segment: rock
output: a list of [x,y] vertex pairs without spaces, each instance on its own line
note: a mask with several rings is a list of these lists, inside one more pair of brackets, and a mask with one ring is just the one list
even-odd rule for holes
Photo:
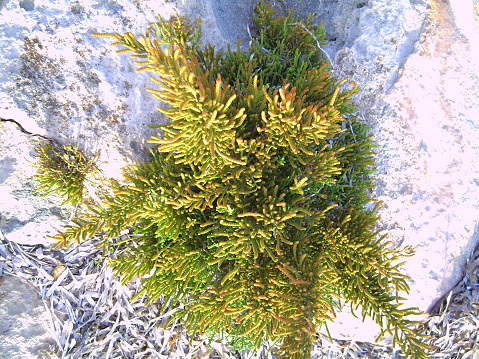
[[[60,206],[63,200],[55,196],[42,196],[36,192],[36,186],[33,179],[36,170],[30,165],[34,160],[34,138],[20,131],[19,127],[14,122],[0,122],[0,210],[0,229],[9,239],[18,243],[27,244],[39,243],[47,245],[51,241],[48,236],[54,235],[69,219],[69,211],[65,208]],[[15,118],[20,118],[20,113],[16,113]]]
[[55,347],[55,342],[50,331],[50,324],[49,313],[43,304],[34,287],[13,276],[0,277],[0,343],[0,357],[12,359],[33,358],[43,359],[52,358],[57,358],[53,350]]
[[[380,224],[395,245],[411,244],[418,253],[408,260],[405,271],[411,278],[412,291],[407,304],[427,311],[459,281],[466,260],[477,241],[478,197],[478,160],[479,76],[473,62],[473,49],[478,43],[478,1],[451,0],[451,4],[438,0],[347,0],[297,1],[285,0],[276,2],[281,12],[294,5],[300,16],[315,12],[315,22],[325,22],[329,43],[324,48],[332,59],[335,75],[355,81],[362,90],[355,99],[360,114],[370,126],[378,144],[376,197],[384,202]],[[142,33],[147,23],[155,20],[155,14],[160,13],[167,18],[174,13],[174,3],[167,1],[150,1],[114,0],[91,5],[84,0],[51,2],[3,0],[0,4],[0,13],[4,20],[0,22],[0,47],[5,55],[0,60],[0,95],[0,117],[17,119],[26,130],[51,137],[63,143],[75,142],[91,156],[99,152],[99,165],[106,177],[121,179],[123,166],[146,159],[148,154],[146,140],[158,131],[147,127],[167,121],[154,109],[160,105],[145,89],[153,86],[146,73],[135,73],[135,67],[127,56],[116,54],[105,39],[91,37],[92,32]],[[59,210],[58,199],[47,199],[33,195],[32,172],[26,159],[32,160],[30,138],[13,123],[0,123],[0,181],[2,213],[0,228],[9,239],[26,243],[49,243],[44,237],[67,221],[69,210]],[[228,41],[235,47],[237,38],[241,38],[243,49],[249,42],[248,25],[252,16],[253,0],[234,2],[223,0],[189,0],[175,4],[179,12],[193,18],[201,18],[203,25],[203,40],[225,48]],[[373,340],[377,332],[353,323],[350,315],[339,316],[333,337],[346,338],[356,331],[355,340]]]
[[[401,76],[384,98],[386,105],[383,117],[374,130],[380,146],[378,152],[382,165],[377,174],[377,194],[386,204],[381,213],[383,223],[396,243],[409,244],[417,248],[416,256],[404,266],[413,281],[409,303],[427,311],[462,278],[464,265],[472,253],[478,240],[477,221],[479,217],[479,151],[478,147],[479,121],[479,71],[476,57],[467,38],[461,35],[452,8],[442,1],[432,2],[427,25],[418,46],[418,50],[407,59]],[[474,19],[474,12],[469,16]]]
[[[356,42],[337,51],[334,61],[339,72],[348,76],[365,89],[356,100],[360,112],[370,124],[377,143],[376,197],[385,204],[380,212],[380,227],[389,234],[389,240],[398,245],[412,245],[416,250],[416,255],[407,261],[404,270],[411,278],[411,289],[406,306],[418,306],[422,311],[428,311],[462,279],[464,266],[478,241],[477,221],[479,217],[478,164],[479,73],[472,49],[474,45],[469,39],[478,36],[477,26],[478,8],[468,14],[461,13],[465,18],[456,19],[453,14],[463,3],[431,1],[426,4],[417,1],[405,7],[414,27],[407,25],[414,37],[408,40],[409,46],[397,44],[397,49],[414,49],[397,61],[395,52],[386,45],[378,52],[378,41],[390,39],[404,39],[408,35],[388,37],[392,30],[386,25],[379,32],[385,35],[374,38],[372,33],[368,34],[371,50],[365,52]],[[376,336],[375,331],[354,321],[347,315],[338,317],[338,332],[344,334],[346,326],[351,339],[370,341]],[[468,35],[462,35],[460,28],[464,20],[469,24],[475,21],[476,33],[468,26]],[[369,1],[371,8],[391,7],[391,2]],[[428,5],[427,13],[416,9],[424,9]],[[369,22],[376,23],[369,15]]]
[[[24,2],[3,1],[1,5],[0,46],[2,53],[9,54],[0,59],[0,80],[0,117],[17,121],[29,132],[41,134],[62,143],[75,143],[90,157],[99,154],[97,163],[105,178],[123,179],[122,169],[127,165],[146,160],[148,156],[146,140],[159,132],[147,126],[165,123],[165,118],[155,109],[160,105],[145,89],[154,86],[146,73],[135,73],[137,68],[127,56],[119,56],[108,44],[112,42],[90,35],[95,32],[141,32],[160,13],[169,18],[173,7],[163,2],[148,1],[141,9],[136,8],[135,2],[123,1],[88,6],[80,2],[47,3],[37,7],[33,1],[27,7]],[[51,243],[47,236],[53,234],[68,222],[69,216],[59,208],[59,200],[41,199],[32,194],[35,187],[32,178],[34,172],[28,165],[28,161],[32,161],[32,146],[26,143],[37,138],[23,134],[15,124],[2,122],[0,152],[2,156],[0,166],[2,217],[0,228],[9,239],[28,244]]]

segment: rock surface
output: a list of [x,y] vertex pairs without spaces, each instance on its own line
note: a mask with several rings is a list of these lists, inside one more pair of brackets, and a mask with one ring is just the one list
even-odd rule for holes
[[431,3],[428,21],[415,53],[410,56],[401,71],[401,76],[384,98],[386,104],[383,117],[374,127],[379,146],[378,156],[382,163],[378,172],[377,196],[386,203],[381,215],[383,223],[395,242],[412,245],[417,248],[416,257],[408,262],[405,268],[407,272],[413,274],[413,290],[410,297],[410,303],[427,310],[456,283],[462,279],[464,265],[478,241],[477,221],[479,217],[479,150],[478,145],[479,123],[479,71],[476,54],[471,51],[472,44],[458,29],[461,19],[455,19],[453,9],[444,2],[436,1]]
[[[473,41],[479,34],[479,8],[476,1],[448,2],[438,1],[404,1],[398,2],[372,1],[355,11],[359,35],[348,46],[348,40],[336,53],[333,61],[338,72],[354,80],[364,90],[356,99],[359,111],[370,125],[377,144],[376,198],[383,201],[384,206],[380,212],[380,227],[389,234],[389,240],[398,245],[412,245],[416,250],[416,255],[407,261],[404,270],[411,278],[411,291],[406,304],[427,311],[462,278],[464,266],[478,241],[477,223],[479,216],[478,165],[479,72],[473,49],[478,42]],[[373,325],[361,325],[346,315],[338,318],[339,324],[331,328],[339,336],[360,340],[370,341],[376,332]],[[473,6],[468,14],[462,11],[465,3]],[[396,4],[403,4],[402,11]],[[382,15],[387,22],[379,20]]]
[[69,218],[68,210],[60,206],[63,201],[55,196],[42,196],[36,192],[33,177],[36,170],[30,165],[34,160],[34,138],[20,131],[19,127],[14,122],[0,122],[0,228],[4,234],[8,234],[8,239],[22,244],[39,243],[48,244],[48,235],[55,235],[56,229],[60,229]]
[[[358,110],[371,127],[378,144],[376,196],[384,202],[380,224],[394,244],[410,244],[417,248],[417,255],[410,259],[404,270],[412,277],[412,292],[408,304],[426,311],[459,280],[465,263],[477,239],[476,227],[479,216],[479,177],[477,170],[479,135],[479,76],[474,61],[473,46],[477,46],[479,13],[477,0],[457,0],[450,3],[440,0],[347,0],[297,1],[285,0],[276,2],[282,12],[294,5],[300,15],[315,13],[315,21],[326,23],[329,45],[324,47],[332,59],[336,76],[353,79],[363,90],[356,98]],[[77,142],[90,156],[98,152],[100,167],[108,177],[121,178],[122,166],[147,158],[146,140],[157,131],[146,126],[166,121],[155,109],[159,104],[144,89],[152,86],[147,74],[134,72],[135,67],[127,56],[117,55],[104,39],[91,37],[92,32],[142,32],[148,22],[154,21],[156,12],[168,18],[175,7],[190,18],[202,18],[204,41],[223,47],[241,37],[243,47],[248,45],[248,23],[251,19],[253,1],[193,0],[175,2],[119,0],[96,2],[85,0],[51,2],[46,0],[24,1],[2,0],[0,4],[0,47],[4,56],[0,58],[0,117],[16,119],[28,131],[49,136],[63,142]],[[49,243],[46,237],[68,219],[68,210],[59,210],[58,199],[47,199],[32,195],[32,172],[25,159],[31,159],[31,140],[12,123],[0,123],[0,208],[1,212],[0,227],[8,239],[26,243]],[[352,323],[349,316],[339,316],[337,335],[370,341],[376,332]]]
[[49,315],[41,299],[35,292],[35,288],[16,277],[12,276],[5,276],[0,278],[0,358],[13,359],[36,358],[40,359],[57,358],[52,350],[55,346],[55,342],[51,335],[49,328]]
[[[38,133],[63,143],[76,143],[89,157],[99,154],[98,165],[105,177],[121,179],[123,166],[145,160],[148,156],[146,140],[158,132],[146,126],[164,123],[164,119],[156,109],[159,105],[144,89],[152,86],[147,73],[135,73],[135,67],[127,56],[118,56],[105,39],[93,37],[93,32],[140,32],[160,13],[167,17],[171,15],[172,6],[161,2],[147,1],[141,9],[136,8],[135,3],[127,1],[91,3],[87,1],[53,3],[49,1],[21,2],[3,0],[0,4],[0,45],[2,53],[9,54],[0,60],[0,117],[17,121],[29,132]],[[10,239],[29,244],[49,243],[48,235],[60,228],[59,219],[66,223],[69,216],[59,215],[58,202],[47,205],[35,203],[37,197],[32,195],[32,171],[27,168],[24,158],[32,159],[32,145],[13,123],[2,123],[2,159],[0,173],[2,195],[0,201],[3,217],[0,227]]]

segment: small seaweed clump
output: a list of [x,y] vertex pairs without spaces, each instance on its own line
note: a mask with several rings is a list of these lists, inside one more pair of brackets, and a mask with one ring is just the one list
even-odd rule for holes
[[66,199],[63,204],[70,203],[74,206],[83,202],[84,184],[90,174],[94,173],[97,169],[94,163],[94,159],[88,160],[79,148],[74,145],[61,145],[53,141],[39,143],[36,147],[36,156],[37,162],[33,164],[37,169],[35,179],[38,184],[37,191],[42,192],[46,195],[54,193]]
[[170,118],[170,124],[161,127],[162,135],[149,140],[157,145],[151,161],[137,165],[127,185],[115,184],[115,192],[56,236],[59,246],[88,239],[101,231],[114,240],[127,228],[137,234],[119,242],[128,249],[110,263],[126,282],[137,276],[143,278],[143,292],[153,301],[160,300],[177,308],[170,318],[182,320],[190,332],[211,333],[237,338],[236,343],[247,341],[256,349],[269,342],[277,342],[281,357],[292,359],[310,359],[318,328],[333,320],[340,299],[352,304],[364,316],[371,316],[385,332],[391,332],[406,356],[426,359],[423,342],[409,326],[415,323],[409,316],[419,312],[414,308],[403,308],[399,292],[408,290],[407,278],[400,270],[399,258],[411,254],[410,248],[391,248],[380,233],[375,232],[378,204],[367,196],[372,187],[373,143],[364,124],[355,116],[350,97],[358,90],[333,76],[320,48],[325,36],[323,28],[293,17],[291,12],[287,17],[276,16],[273,6],[261,4],[256,7],[255,32],[249,51],[218,51],[212,46],[199,44],[200,30],[184,18],[162,19],[137,38],[132,34],[96,34],[113,38],[122,48],[119,53],[130,52],[142,70],[153,72],[161,88],[150,91],[169,107],[159,109]]

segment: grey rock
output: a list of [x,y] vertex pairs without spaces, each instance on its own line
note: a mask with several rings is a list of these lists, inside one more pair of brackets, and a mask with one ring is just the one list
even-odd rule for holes
[[10,359],[39,358],[37,359],[57,358],[54,352],[55,342],[50,331],[50,326],[49,313],[36,291],[34,287],[13,276],[0,277],[0,357]]
[[383,116],[377,118],[374,130],[380,147],[378,153],[381,163],[377,173],[377,194],[385,203],[381,215],[384,226],[396,243],[409,244],[417,248],[417,255],[409,261],[405,268],[412,278],[412,290],[409,303],[419,306],[422,310],[430,310],[434,303],[462,279],[464,265],[477,244],[479,232],[477,226],[479,215],[478,161],[479,69],[469,41],[458,32],[458,21],[454,16],[453,8],[439,1],[433,6],[416,52],[407,58],[401,76],[384,98]]
[[34,160],[34,138],[20,131],[19,127],[12,122],[0,122],[0,229],[9,239],[18,243],[29,244],[38,243],[47,244],[52,241],[48,237],[55,234],[56,230],[60,229],[69,218],[69,211],[59,205],[64,201],[55,196],[43,196],[37,192],[34,180],[35,170],[31,164]]
[[[160,12],[169,17],[172,8],[162,3],[149,2],[140,10],[136,8],[135,2],[103,2],[91,7],[84,5],[80,2],[48,5],[33,8],[29,5],[8,0],[2,6],[0,29],[0,46],[6,55],[0,59],[0,80],[0,117],[15,120],[27,130],[53,139],[60,143],[76,143],[90,158],[99,155],[97,163],[104,178],[123,179],[122,167],[148,159],[147,139],[159,132],[147,126],[165,123],[165,119],[156,109],[160,104],[144,89],[154,87],[147,73],[135,73],[137,68],[127,56],[119,56],[107,45],[113,41],[92,37],[93,32],[141,32]],[[35,185],[33,179],[34,171],[28,163],[34,161],[32,141],[39,138],[26,135],[13,122],[1,122],[0,167],[1,215],[0,228],[9,239],[28,244],[51,243],[47,236],[53,234],[68,222],[72,209],[58,209],[62,199],[52,197],[42,198],[34,193]],[[164,13],[165,6],[170,13]]]
[[[338,72],[351,78],[364,90],[356,98],[359,112],[370,125],[378,146],[376,168],[376,197],[383,202],[379,225],[395,245],[412,245],[416,250],[415,256],[408,259],[403,271],[411,277],[411,291],[405,306],[417,306],[426,313],[462,279],[464,267],[479,239],[477,226],[479,215],[478,162],[479,75],[473,50],[477,43],[469,39],[479,36],[478,8],[458,19],[454,15],[463,3],[426,2],[402,2],[413,20],[408,32],[393,38],[410,38],[397,49],[405,49],[401,58],[386,42],[380,47],[380,41],[389,37],[383,35],[375,37],[369,33],[369,46],[346,45],[336,53],[335,64]],[[345,308],[346,315],[340,315],[333,330],[340,337],[369,341],[373,340],[377,332],[370,326],[354,321]],[[379,30],[379,34],[388,34],[402,27],[402,22],[396,24],[392,21]],[[469,31],[467,37],[459,30],[464,22],[475,23],[476,31]],[[393,2],[369,1],[373,9],[388,9]],[[428,9],[424,13],[417,9]]]

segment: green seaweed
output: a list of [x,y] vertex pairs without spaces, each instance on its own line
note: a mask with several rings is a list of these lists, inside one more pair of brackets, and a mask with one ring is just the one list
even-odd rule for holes
[[182,304],[171,318],[181,319],[190,332],[215,333],[233,338],[243,346],[259,347],[273,340],[280,345],[278,351],[285,358],[310,359],[318,328],[333,320],[340,299],[350,304],[364,316],[371,316],[385,332],[392,333],[406,356],[426,359],[426,346],[410,327],[417,323],[408,318],[420,312],[415,308],[403,308],[399,292],[408,291],[407,277],[400,270],[402,258],[412,254],[411,248],[393,248],[375,228],[379,203],[367,195],[373,186],[374,144],[366,126],[355,115],[351,99],[358,90],[354,84],[335,78],[321,48],[325,37],[324,28],[312,25],[312,19],[299,20],[290,13],[287,17],[276,16],[273,6],[262,3],[255,10],[256,33],[247,52],[236,50],[217,51],[213,46],[200,44],[200,29],[184,18],[176,17],[168,21],[161,19],[137,38],[132,34],[95,34],[113,38],[119,53],[129,52],[141,71],[150,71],[159,88],[150,90],[155,97],[170,106],[158,109],[171,119],[150,142],[156,144],[152,161],[136,165],[127,185],[114,184],[114,193],[55,236],[60,246],[88,239],[101,231],[114,240],[126,228],[137,234],[120,242],[127,250],[110,264],[125,282],[137,277],[143,278],[142,294],[147,294],[152,302],[163,297],[164,303]]
[[36,161],[32,165],[38,169],[35,175],[35,181],[38,183],[37,192],[41,192],[45,195],[54,193],[66,199],[62,204],[70,203],[76,205],[82,203],[85,188],[84,184],[88,177],[97,171],[95,164],[95,159],[87,159],[81,150],[76,145],[61,145],[53,141],[39,142],[35,148],[35,152]]

